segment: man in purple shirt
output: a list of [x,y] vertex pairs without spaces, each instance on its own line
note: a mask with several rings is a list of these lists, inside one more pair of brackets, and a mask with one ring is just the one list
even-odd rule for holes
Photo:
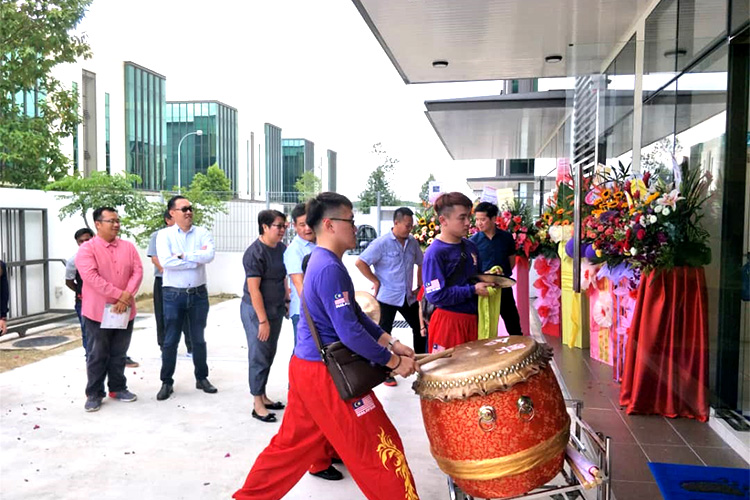
[[[115,209],[110,207],[103,207],[95,210],[93,216],[97,232],[96,237],[81,245],[75,259],[75,264],[83,280],[82,295],[82,311],[88,336],[87,379],[85,411],[91,412],[99,410],[104,396],[104,380],[108,375],[109,397],[125,402],[133,402],[138,398],[127,389],[127,380],[125,376],[126,353],[130,343],[136,310],[134,298],[141,284],[143,273],[141,261],[134,244],[119,239],[120,219]],[[128,314],[126,326],[122,328],[108,327],[103,320],[107,311],[116,315]]]
[[471,200],[461,193],[453,192],[441,195],[436,201],[434,206],[440,222],[441,233],[428,248],[424,256],[423,279],[426,300],[437,308],[430,319],[428,338],[430,352],[442,350],[477,339],[478,333],[477,297],[481,295],[487,296],[489,284],[480,282],[474,285],[469,282],[470,278],[478,273],[481,266],[478,250],[474,243],[465,238],[470,226]]
[[[234,499],[281,499],[308,470],[309,464],[323,456],[329,441],[367,498],[389,500],[396,498],[417,498],[411,474],[408,468],[399,436],[373,392],[358,399],[346,401],[341,399],[312,336],[307,317],[303,317],[298,330],[298,341],[289,369],[290,382],[288,403],[279,432],[257,459],[242,488],[234,494]],[[355,248],[356,234],[351,201],[335,193],[322,193],[308,203],[307,222],[315,230],[318,246],[312,253],[303,283],[303,300],[324,346],[339,340],[351,350],[372,362],[389,367],[398,375],[409,376],[417,370],[413,349],[401,344],[363,314],[354,301],[354,286],[341,260],[344,251]],[[396,448],[383,460],[375,450],[387,444]],[[400,476],[393,472],[397,463],[403,467]]]

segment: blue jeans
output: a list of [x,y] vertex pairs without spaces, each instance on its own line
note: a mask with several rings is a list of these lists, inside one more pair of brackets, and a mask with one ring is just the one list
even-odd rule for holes
[[89,353],[89,349],[85,322],[82,316],[81,312],[82,308],[82,304],[80,301],[76,301],[75,306],[75,310],[77,314],[81,328],[82,336],[82,344],[84,348],[86,358],[88,358]]
[[246,335],[248,346],[248,379],[251,395],[256,396],[264,395],[271,367],[276,353],[279,336],[284,318],[280,316],[274,318],[268,317],[270,332],[267,342],[258,340],[259,320],[253,306],[242,300],[240,310],[241,318]]
[[163,309],[165,332],[165,339],[162,348],[162,365],[160,377],[163,383],[174,384],[173,377],[176,365],[177,350],[183,325],[186,319],[189,324],[189,332],[192,344],[195,380],[202,380],[208,378],[207,351],[204,335],[209,308],[208,293],[205,286],[195,288],[185,289],[170,287],[163,287]]

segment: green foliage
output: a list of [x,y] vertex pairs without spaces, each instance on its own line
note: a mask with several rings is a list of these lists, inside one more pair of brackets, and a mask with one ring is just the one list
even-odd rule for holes
[[359,205],[361,210],[368,212],[370,208],[377,205],[377,193],[381,192],[381,206],[392,206],[397,204],[398,200],[390,185],[389,177],[399,160],[388,156],[380,143],[375,143],[372,152],[378,159],[379,164],[369,176],[365,190],[359,196]]
[[427,180],[421,187],[419,198],[423,204],[429,203],[429,183],[436,180],[433,174],[430,174]]
[[[90,58],[91,51],[84,37],[68,34],[80,22],[92,0],[18,0],[0,2],[0,145],[0,182],[25,188],[44,188],[50,179],[59,180],[67,173],[69,160],[60,150],[60,141],[71,135],[80,122],[77,93],[63,88],[60,82],[51,75],[52,68],[61,63],[71,63],[80,58]],[[31,101],[38,92],[38,116],[28,116],[21,106],[24,94]]]
[[304,200],[310,199],[318,194],[322,191],[322,182],[311,170],[303,174],[300,178],[298,178],[294,185],[295,190],[301,194],[301,199]]
[[133,187],[142,180],[135,174],[122,174],[110,175],[104,172],[94,172],[88,177],[68,176],[45,187],[46,191],[65,191],[71,193],[56,198],[70,201],[60,211],[59,216],[60,220],[77,215],[83,219],[86,227],[90,227],[88,213],[100,207],[107,206],[116,208],[120,213],[122,221],[121,231],[127,235],[132,235],[148,208],[148,201],[142,193]]
[[196,208],[193,219],[194,224],[211,229],[217,213],[227,213],[226,202],[232,199],[234,195],[231,189],[231,182],[218,165],[214,164],[208,168],[206,174],[199,173],[195,175],[188,190],[183,191],[182,195],[189,199]]

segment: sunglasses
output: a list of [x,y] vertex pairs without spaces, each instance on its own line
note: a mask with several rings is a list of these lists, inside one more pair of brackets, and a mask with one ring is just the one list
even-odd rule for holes
[[194,212],[195,211],[193,206],[191,204],[190,206],[186,206],[181,208],[176,208],[176,210],[181,211],[184,213],[190,212]]
[[356,227],[355,220],[354,218],[349,219],[345,218],[337,218],[331,217],[330,220],[336,221],[340,221],[349,223],[352,227]]

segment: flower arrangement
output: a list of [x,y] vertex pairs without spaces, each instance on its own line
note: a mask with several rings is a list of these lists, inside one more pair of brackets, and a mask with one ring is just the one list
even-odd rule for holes
[[708,198],[708,190],[711,180],[710,174],[701,173],[698,169],[690,169],[686,161],[679,165],[675,164],[672,172],[661,170],[656,173],[647,172],[640,176],[631,175],[628,168],[621,165],[588,193],[585,201],[594,208],[583,224],[584,241],[591,244],[593,254],[587,252],[587,256],[595,261],[607,263],[610,268],[625,262],[636,270],[670,269],[677,266],[699,267],[710,263],[711,255],[707,242],[710,234],[701,226],[702,206]]
[[416,223],[412,232],[412,234],[422,247],[429,246],[440,233],[440,227],[438,219],[432,206],[427,204],[424,211],[415,215]]
[[497,217],[496,224],[499,229],[507,231],[511,234],[515,242],[517,253],[530,257],[540,244],[537,235],[538,229],[534,223],[531,214],[530,208],[523,202],[517,199],[513,200],[505,204],[502,211]]

